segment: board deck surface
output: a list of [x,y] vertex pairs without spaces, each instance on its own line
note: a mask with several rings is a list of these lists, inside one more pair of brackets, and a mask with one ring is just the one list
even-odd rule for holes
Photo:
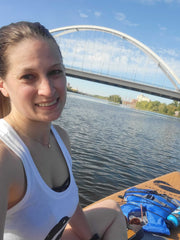
[[[180,172],[176,171],[156,178],[134,186],[133,187],[156,190],[157,192],[161,194],[165,194],[170,197],[176,199],[180,201]],[[174,230],[171,234],[170,236],[159,236],[152,234],[154,235],[147,233],[143,238],[143,240],[149,239],[156,240],[164,239],[173,240],[180,240],[180,226]],[[121,205],[125,204],[124,203],[123,197],[125,192],[127,189],[125,189],[100,200],[97,202],[102,201],[108,199],[112,199],[119,203]],[[135,233],[131,230],[128,230],[128,240],[132,239]]]

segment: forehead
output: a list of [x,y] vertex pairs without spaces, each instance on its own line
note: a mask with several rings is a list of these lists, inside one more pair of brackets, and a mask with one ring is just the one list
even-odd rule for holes
[[6,53],[7,55],[8,65],[9,63],[12,67],[12,64],[28,64],[28,62],[35,63],[39,61],[47,60],[52,61],[56,61],[61,62],[62,60],[61,54],[57,44],[52,40],[50,39],[46,40],[42,39],[25,39],[13,46],[9,47]]

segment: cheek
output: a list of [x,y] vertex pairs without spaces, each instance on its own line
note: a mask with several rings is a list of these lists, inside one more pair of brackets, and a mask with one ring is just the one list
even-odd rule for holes
[[62,79],[60,79],[62,80],[57,82],[57,86],[56,86],[59,90],[61,93],[62,95],[63,93],[66,94],[66,78]]
[[32,99],[35,93],[35,91],[32,87],[24,86],[24,87],[17,89],[16,96],[17,94],[17,99],[18,97],[20,101],[27,101]]

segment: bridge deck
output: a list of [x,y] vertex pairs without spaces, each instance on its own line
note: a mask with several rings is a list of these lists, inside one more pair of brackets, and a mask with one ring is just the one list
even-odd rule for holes
[[166,89],[154,87],[155,86],[147,85],[143,84],[126,80],[122,79],[115,78],[103,75],[87,72],[73,69],[69,68],[66,67],[66,75],[68,76],[82,79],[95,82],[102,83],[110,85],[128,89],[132,90],[139,91],[150,94],[166,98],[178,101],[180,101],[180,91],[174,91]]

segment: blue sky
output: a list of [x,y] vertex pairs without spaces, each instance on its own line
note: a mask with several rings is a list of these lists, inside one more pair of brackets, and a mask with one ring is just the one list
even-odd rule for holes
[[[49,29],[73,25],[96,25],[111,28],[127,34],[140,41],[152,49],[162,57],[166,61],[180,79],[180,30],[179,26],[180,20],[180,0],[96,0],[33,0],[29,1],[25,0],[0,0],[0,26],[6,25],[10,23],[22,20],[33,21],[38,21],[45,25]],[[102,85],[101,86],[88,82],[80,80],[69,80],[72,86],[77,88],[82,91],[103,95],[120,94],[123,98],[130,99],[135,98],[139,93],[126,91],[121,89]]]

